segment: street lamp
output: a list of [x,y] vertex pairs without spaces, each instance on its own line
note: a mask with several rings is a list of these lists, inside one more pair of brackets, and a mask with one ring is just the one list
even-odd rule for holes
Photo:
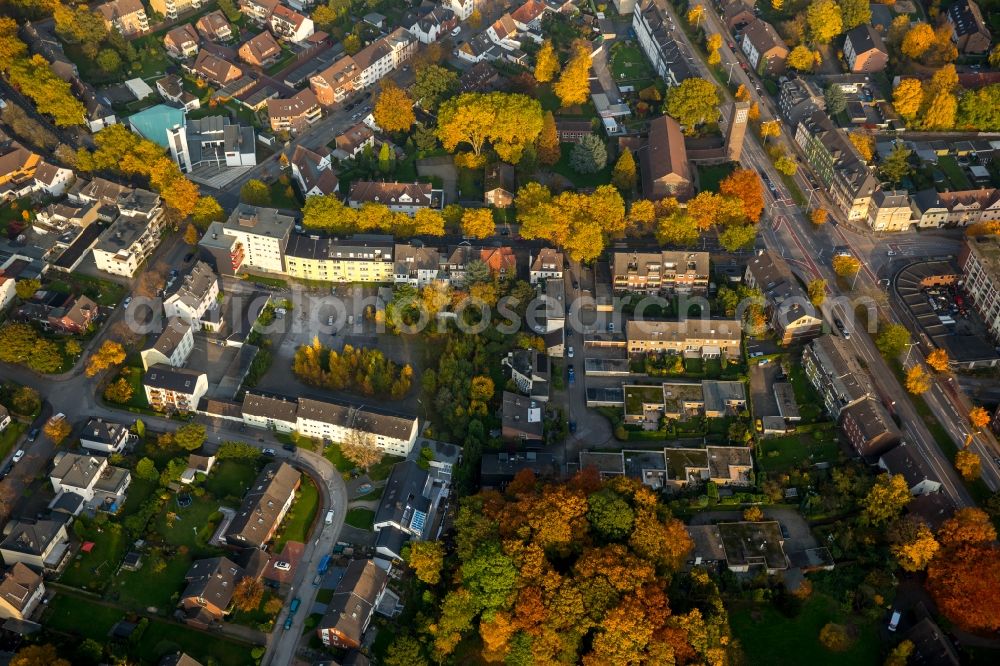
[[913,347],[917,345],[916,341],[915,342],[907,343],[908,351],[903,363],[903,368],[905,369],[911,354]]
[[735,61],[733,62],[728,63],[729,69],[727,83],[727,85],[731,84],[731,81],[733,69],[736,63]]

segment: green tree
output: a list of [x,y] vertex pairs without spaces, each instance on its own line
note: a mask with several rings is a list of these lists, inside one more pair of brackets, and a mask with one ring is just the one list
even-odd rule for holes
[[827,86],[824,92],[824,97],[828,113],[832,116],[845,112],[847,103],[845,94],[842,88],[838,85],[834,83]]
[[607,162],[607,152],[603,140],[595,134],[587,134],[574,144],[570,154],[570,165],[573,170],[582,174],[597,173],[605,167]]
[[159,472],[157,469],[153,460],[147,457],[143,457],[136,465],[135,470],[136,477],[148,481],[156,481],[159,477]]
[[98,49],[108,34],[103,17],[91,11],[86,4],[75,7],[70,7],[59,3],[55,3],[53,14],[56,34],[68,43],[78,45],[83,53],[87,58],[92,59],[98,56]]
[[160,485],[164,487],[168,486],[171,482],[176,482],[187,468],[187,458],[179,457],[170,460],[165,469],[160,473],[159,481]]
[[870,23],[872,17],[870,5],[867,0],[839,0],[843,27],[845,31],[850,30],[858,26]]
[[184,450],[193,451],[199,449],[205,441],[206,437],[206,429],[204,425],[196,423],[192,423],[179,427],[173,434],[173,438],[176,444]]
[[667,114],[674,118],[683,126],[685,134],[691,135],[695,134],[699,125],[718,120],[720,101],[716,86],[712,82],[699,78],[690,78],[685,80],[678,86],[668,89],[664,110]]
[[32,298],[37,291],[41,288],[41,284],[39,280],[32,278],[26,278],[15,281],[15,293],[22,301],[26,301]]
[[619,494],[607,489],[593,494],[588,497],[588,506],[587,519],[595,531],[608,541],[619,541],[628,536],[632,531],[634,519],[634,513],[630,505]]
[[909,162],[911,151],[900,142],[894,147],[892,151],[882,162],[880,166],[880,172],[883,177],[895,184],[899,183],[913,171],[912,167]]
[[754,225],[744,225],[734,224],[726,227],[719,235],[719,242],[726,250],[732,252],[749,247],[754,241],[758,232]]
[[612,183],[622,191],[627,193],[632,191],[635,187],[637,178],[637,169],[635,161],[630,150],[625,149],[616,163],[612,173]]
[[393,641],[388,648],[383,663],[387,666],[431,666],[425,654],[421,642],[412,636],[397,634]]
[[445,551],[444,545],[439,541],[418,541],[410,543],[406,559],[408,564],[414,571],[418,579],[429,585],[437,585],[441,577],[441,571],[444,565]]
[[342,41],[345,51],[348,55],[355,55],[362,49],[362,43],[360,37],[353,33],[346,36]]
[[380,173],[387,174],[392,172],[394,164],[394,156],[387,142],[383,142],[381,146],[378,158],[378,166]]
[[265,183],[258,179],[250,179],[241,187],[240,194],[240,200],[244,203],[257,206],[265,207],[271,205],[271,196],[269,187]]
[[119,54],[115,51],[111,49],[103,49],[97,54],[96,61],[101,70],[109,74],[116,74],[121,68],[122,64],[122,60]]
[[451,95],[458,88],[458,75],[451,70],[437,65],[429,65],[416,70],[415,77],[415,82],[411,88],[416,101],[425,109],[434,113],[441,101]]
[[238,21],[242,15],[239,9],[234,4],[233,0],[218,0],[218,5],[229,21],[234,22]]
[[502,550],[496,541],[490,541],[481,545],[470,559],[463,563],[461,569],[464,587],[469,590],[477,606],[484,611],[492,611],[503,607],[509,594],[514,590],[517,574],[517,570],[512,560]]
[[906,348],[910,341],[910,335],[906,328],[900,324],[890,324],[883,327],[876,337],[875,342],[876,346],[885,358],[893,358],[899,356]]

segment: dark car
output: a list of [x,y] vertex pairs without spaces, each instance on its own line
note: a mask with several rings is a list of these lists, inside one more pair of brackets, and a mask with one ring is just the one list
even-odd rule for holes
[[577,425],[575,421],[569,421],[569,432],[571,433],[575,433],[577,429]]
[[785,525],[781,523],[779,523],[779,527],[781,534],[784,539],[789,539],[790,535],[789,531]]
[[29,432],[28,439],[29,442],[34,442],[37,438],[41,431],[37,428],[34,428]]
[[183,260],[186,264],[193,260],[195,255],[193,252],[189,252],[184,256]]
[[294,452],[296,450],[296,446],[294,444],[290,443],[286,443],[281,447],[285,450]]
[[13,462],[9,461],[0,471],[0,480],[5,479],[13,468]]

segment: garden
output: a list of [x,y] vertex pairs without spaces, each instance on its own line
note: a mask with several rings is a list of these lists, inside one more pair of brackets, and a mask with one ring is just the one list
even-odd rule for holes
[[656,75],[646,57],[637,43],[631,41],[615,42],[611,50],[609,66],[616,83],[633,85],[637,89],[643,88],[651,84]]
[[799,428],[795,434],[781,437],[773,437],[760,440],[758,462],[763,470],[769,472],[785,471],[805,463],[812,465],[819,463],[828,463],[837,461],[840,454],[835,425],[831,423],[822,423],[815,426],[806,426]]

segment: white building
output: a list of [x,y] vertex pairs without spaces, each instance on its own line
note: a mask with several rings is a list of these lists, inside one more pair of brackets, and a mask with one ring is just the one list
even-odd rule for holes
[[162,364],[157,364],[148,369],[143,380],[143,384],[148,403],[154,410],[164,412],[192,412],[196,410],[201,399],[206,394],[208,387],[207,375],[203,372],[179,368],[175,368]]
[[301,434],[311,438],[336,442],[345,442],[352,431],[359,431],[372,438],[373,443],[387,454],[406,457],[411,452],[418,433],[418,419],[395,415],[365,407],[356,407],[344,404],[299,398],[296,416],[296,430]]
[[249,391],[245,395],[242,407],[243,420],[247,425],[259,428],[274,430],[278,432],[288,433],[296,430],[298,404],[296,400]]
[[533,285],[542,280],[553,279],[563,279],[563,273],[564,257],[562,253],[557,250],[550,248],[542,248],[537,255],[530,258],[530,265],[529,282]]
[[457,18],[461,21],[467,20],[475,10],[478,4],[477,0],[445,0],[442,4],[453,11]]
[[218,299],[219,295],[219,278],[208,264],[198,260],[192,268],[167,295],[163,303],[166,319],[180,319],[198,330],[205,328],[216,332],[221,326],[222,321]]
[[413,216],[419,210],[427,208],[434,209],[441,209],[443,205],[443,191],[434,189],[431,183],[410,183],[367,181],[354,181],[351,186],[347,202],[352,208],[359,208],[366,203],[375,203],[384,205],[394,212],[398,212]]
[[295,43],[299,43],[314,34],[314,22],[309,18],[283,5],[277,5],[269,17],[269,24],[274,35],[282,39]]
[[16,294],[15,285],[15,279],[0,275],[0,312],[4,311],[12,302]]
[[0,432],[3,432],[12,421],[10,414],[6,407],[0,405]]
[[404,28],[399,28],[388,35],[374,42],[357,53],[353,58],[358,70],[356,87],[363,88],[373,85],[390,72],[399,67],[415,54],[418,41],[408,32]]
[[164,365],[177,368],[183,367],[194,347],[193,326],[182,319],[175,319],[169,321],[160,335],[152,346],[140,352],[145,371],[157,365]]
[[225,116],[209,116],[201,119],[187,119],[183,125],[179,124],[167,129],[167,143],[171,156],[185,174],[200,166],[253,167],[256,163],[256,152],[255,135],[253,127],[234,124]]
[[[87,201],[99,201],[116,205],[119,213],[110,226],[103,232],[92,250],[97,268],[110,274],[131,278],[159,244],[162,227],[163,211],[159,197],[155,194],[141,189],[130,190],[111,200],[97,193],[92,197],[88,194],[93,188],[77,190],[73,188],[77,197]],[[101,180],[95,179],[94,184]]]
[[263,208],[242,204],[236,208],[222,227],[224,235],[234,238],[242,250],[242,267],[274,273],[282,273],[284,268],[284,249],[296,221],[293,217],[282,214],[277,209]]
[[62,196],[75,179],[75,175],[72,170],[55,165],[42,161],[38,166],[34,175],[35,183],[38,190],[43,191],[50,196],[55,197]]
[[52,504],[59,504],[61,495],[75,495],[82,499],[82,505],[77,504],[78,510],[74,515],[84,508],[116,512],[124,501],[131,479],[128,469],[111,466],[107,457],[101,456],[83,455],[66,452],[58,452],[54,459],[54,468],[50,474],[50,481],[56,496]]
[[80,443],[83,448],[107,454],[121,452],[129,441],[130,435],[128,427],[122,424],[97,418],[91,418],[86,424],[80,434]]

